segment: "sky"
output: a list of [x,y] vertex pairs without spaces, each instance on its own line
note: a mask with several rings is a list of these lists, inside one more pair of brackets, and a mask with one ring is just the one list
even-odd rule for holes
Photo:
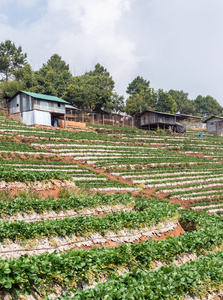
[[54,54],[58,54],[69,64],[72,74],[78,76],[93,69],[98,62],[107,69],[115,82],[116,93],[126,96],[125,92],[129,83],[139,75],[150,82],[150,86],[156,90],[160,88],[167,92],[171,89],[184,91],[189,94],[189,99],[194,99],[199,95],[205,96],[209,95],[214,97],[223,107],[223,0],[218,0],[0,0],[0,43],[10,39],[17,46],[21,45],[23,52],[26,52],[28,61],[34,70],[38,70]]

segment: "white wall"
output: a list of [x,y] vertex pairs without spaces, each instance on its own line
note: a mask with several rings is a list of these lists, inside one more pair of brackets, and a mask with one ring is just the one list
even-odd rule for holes
[[32,110],[34,111],[23,112],[23,123],[27,125],[33,125],[35,124],[47,126],[51,126],[51,114],[48,112],[40,111],[36,110]]
[[12,114],[19,113],[20,111],[20,95],[18,94],[17,96],[10,101],[10,115]]
[[34,118],[35,124],[43,125],[47,126],[51,126],[51,114],[48,112],[40,111],[36,110],[32,111],[34,112]]
[[58,113],[65,114],[65,104],[58,102],[44,100],[34,99],[34,102],[33,109],[52,112]]
[[22,122],[27,125],[32,125],[36,124],[34,122],[34,115],[33,111],[29,111],[27,112],[23,112],[22,115]]
[[31,98],[30,96],[23,93],[21,93],[21,97],[22,101],[21,106],[21,110],[22,112],[27,111],[33,110],[32,109],[32,103]]

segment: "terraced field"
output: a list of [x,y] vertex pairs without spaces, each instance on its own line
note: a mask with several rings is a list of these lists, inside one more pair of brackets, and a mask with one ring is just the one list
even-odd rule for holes
[[215,137],[203,132],[203,139],[199,138],[200,132],[187,130],[187,135],[177,135],[139,130],[135,128],[108,126],[89,125],[87,131],[41,127],[43,128],[30,127],[1,115],[0,120],[0,266],[0,299],[55,299],[59,300],[78,299],[200,299],[207,296],[216,297],[221,294],[223,282],[223,247],[223,227],[222,223],[223,199],[223,166],[222,162],[223,144],[221,137]]

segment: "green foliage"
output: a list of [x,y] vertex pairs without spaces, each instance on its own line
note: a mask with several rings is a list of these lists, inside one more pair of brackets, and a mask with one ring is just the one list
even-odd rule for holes
[[177,112],[178,112],[182,114],[188,114],[192,115],[195,113],[195,109],[194,105],[195,105],[193,100],[189,100],[188,97],[188,93],[182,92],[184,91],[172,90],[172,89],[167,93],[169,93],[177,104]]
[[[50,254],[46,252],[40,255],[25,255],[15,259],[11,258],[6,260],[1,260],[0,284],[0,288],[10,291],[20,286],[23,293],[30,293],[33,287],[40,290],[45,291],[55,283],[67,287],[72,287],[76,288],[78,282],[84,282],[89,283],[102,277],[111,278],[107,282],[85,291],[77,290],[75,299],[98,299],[108,294],[113,299],[123,299],[125,293],[131,293],[132,299],[157,299],[167,299],[171,296],[178,297],[193,291],[197,292],[199,286],[199,291],[208,290],[212,287],[218,289],[218,284],[222,284],[222,262],[223,256],[222,252],[218,252],[185,264],[180,267],[169,264],[180,255],[187,253],[195,253],[200,256],[207,251],[211,251],[217,246],[221,245],[223,240],[223,229],[221,217],[183,210],[180,222],[194,222],[198,227],[197,231],[188,232],[178,237],[170,238],[161,241],[149,240],[140,243],[119,245],[118,247],[100,248],[99,249],[93,248],[90,250],[74,249],[61,254],[54,252]],[[160,268],[158,271],[151,270],[153,262],[158,261],[164,262],[169,265]],[[117,270],[124,268],[130,270],[130,274],[126,274],[116,277]],[[150,293],[140,295],[138,292],[141,287],[143,291],[149,290]],[[59,299],[71,299],[67,294],[66,298],[62,297]],[[148,200],[154,204],[158,200]],[[117,293],[121,293],[119,298],[115,297]],[[134,277],[136,273],[140,277]],[[82,298],[78,298],[80,294]]]
[[69,85],[67,90],[63,97],[65,100],[69,100],[73,105],[79,108],[86,109],[91,110],[89,111],[95,110],[100,111],[101,109],[105,109],[111,105],[113,97],[114,82],[107,69],[100,65],[101,64],[96,64],[94,70],[86,73],[81,76],[76,76],[73,80],[73,82]]
[[[82,235],[93,232],[98,232],[104,236],[110,230],[118,231],[125,228],[131,229],[147,227],[154,225],[156,225],[163,220],[170,219],[177,216],[177,208],[169,204],[158,202],[154,202],[146,209],[140,212],[138,211],[122,211],[118,213],[114,213],[98,218],[92,216],[84,217],[65,218],[61,220],[57,219],[51,220],[46,220],[34,223],[27,223],[23,221],[18,221],[11,223],[7,221],[3,222],[0,222],[0,242],[4,242],[6,238],[14,241],[17,239],[24,240],[37,238],[58,236],[63,237],[73,235]],[[72,199],[77,203],[79,199]],[[53,201],[47,200],[51,203]],[[16,200],[17,201],[21,202],[21,200]],[[81,198],[80,200],[80,206],[81,204]]]
[[[26,191],[20,193],[16,199],[5,202],[5,198],[9,195],[0,194],[4,198],[0,200],[0,216],[3,217],[3,215],[11,215],[20,212],[30,213],[35,212],[39,214],[46,212],[53,211],[59,212],[71,209],[78,211],[88,207],[88,208],[97,207],[104,205],[124,204],[135,203],[134,199],[130,195],[124,194],[117,195],[117,194],[108,195],[104,194],[84,197],[76,196],[71,196],[67,198],[55,199],[41,199],[38,193],[34,193],[30,190]],[[142,206],[141,201],[137,200],[137,209]],[[147,202],[147,208],[150,206]]]
[[4,81],[0,83],[0,89],[2,90],[3,94],[3,98],[8,99],[9,99],[15,95],[18,91],[23,89],[23,84],[20,82],[16,80],[12,80],[14,81]]
[[138,76],[130,83],[128,87],[126,92],[130,95],[128,99],[126,101],[126,106],[125,110],[131,115],[134,115],[145,110],[154,109],[156,104],[156,95],[155,91],[151,88],[149,86],[150,82]]
[[39,171],[37,172],[33,171],[17,170],[11,167],[7,166],[0,166],[0,180],[3,180],[7,182],[20,181],[20,182],[31,181],[40,181],[52,179],[64,180],[67,179],[72,179],[71,177],[67,175],[62,172],[55,172]]
[[14,43],[13,43],[9,40],[4,41],[6,42],[1,42],[0,45],[0,73],[4,74],[6,81],[10,78],[17,69],[21,67],[26,63],[26,59],[27,55],[26,52],[24,55],[22,52],[22,47],[20,46],[17,48]]
[[209,291],[217,292],[220,290],[223,279],[222,265],[223,251],[217,253],[213,253],[191,262],[186,263],[179,267],[174,264],[168,266],[164,266],[157,270],[144,271],[142,270],[134,270],[129,273],[122,276],[115,276],[110,280],[91,289],[87,289],[84,291],[77,289],[75,297],[69,297],[69,293],[65,293],[57,300],[86,299],[130,299],[134,300],[141,299],[160,299],[181,299],[192,293],[197,296],[207,296]]
[[112,95],[111,102],[109,102],[107,103],[105,109],[106,107],[106,111],[111,111],[116,113],[120,113],[120,112],[124,111],[124,96],[119,96],[115,91]]
[[54,55],[50,57],[50,58],[46,64],[43,64],[42,68],[34,73],[34,84],[29,90],[29,91],[39,93],[57,96],[60,97],[66,92],[67,88],[71,82],[72,75],[71,74],[69,70],[69,65],[66,64],[58,54],[54,54]]
[[150,84],[151,83],[143,78],[144,77],[137,76],[128,86],[126,92],[127,93],[131,95],[136,94],[134,93],[138,94],[140,93],[142,89],[148,89]]
[[174,114],[177,112],[177,105],[175,101],[172,97],[171,95],[166,92],[165,92],[161,89],[159,89],[157,95],[157,100],[156,109],[161,112],[169,113]]
[[47,66],[47,65],[52,68],[52,70],[56,73],[60,73],[65,71],[69,71],[69,65],[63,60],[62,60],[61,56],[57,55],[59,54],[55,54],[50,57],[50,58],[47,62],[47,64],[43,64],[43,67]]
[[32,87],[36,85],[36,82],[35,73],[32,69],[30,65],[31,64],[26,63],[25,65],[14,72],[15,78],[15,79],[22,84],[22,90],[26,90],[28,91],[33,88]]
[[209,96],[204,97],[200,95],[194,100],[196,113],[197,113],[204,117],[215,115],[221,115],[223,111],[223,109],[221,105],[212,97],[208,95]]

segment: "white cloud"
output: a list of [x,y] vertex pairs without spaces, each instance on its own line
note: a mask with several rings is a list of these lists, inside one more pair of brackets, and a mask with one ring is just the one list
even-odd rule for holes
[[40,0],[18,0],[18,5],[20,5],[24,7],[35,7],[37,5]]
[[[28,59],[34,69],[38,69],[49,59],[52,54],[57,53],[70,65],[71,71],[78,76],[89,70],[98,62],[108,69],[115,80],[118,92],[123,93],[130,82],[137,76],[142,76],[151,82],[151,86],[156,89],[161,88],[165,90],[174,89],[185,90],[193,99],[199,94],[205,95],[209,94],[216,98],[223,105],[222,81],[223,73],[223,62],[222,58],[223,48],[223,21],[222,17],[223,5],[222,0],[133,0],[33,0],[0,0],[0,5],[3,9],[0,16],[0,42],[10,38],[17,45],[21,45],[23,49],[28,55]],[[25,12],[22,16],[14,13],[14,19],[10,13],[10,7],[14,7],[19,4],[20,11]],[[35,9],[38,13],[30,23],[30,18]]]
[[2,7],[8,4],[14,0],[0,0],[0,6]]
[[8,22],[8,17],[6,15],[2,14],[0,14],[0,24],[7,24]]
[[[54,53],[58,53],[68,62],[73,73],[80,75],[86,71],[92,69],[97,62],[101,63],[114,77],[123,75],[123,79],[129,71],[129,66],[135,69],[138,59],[134,53],[136,46],[130,39],[119,33],[118,23],[122,17],[130,8],[130,1],[116,0],[97,0],[93,2],[88,0],[78,1],[64,0],[49,0],[48,5],[48,10],[44,17],[29,28],[26,33],[26,46],[31,49],[27,52],[32,54],[32,61],[42,58],[47,59]],[[32,44],[27,43],[28,39],[32,41]]]

